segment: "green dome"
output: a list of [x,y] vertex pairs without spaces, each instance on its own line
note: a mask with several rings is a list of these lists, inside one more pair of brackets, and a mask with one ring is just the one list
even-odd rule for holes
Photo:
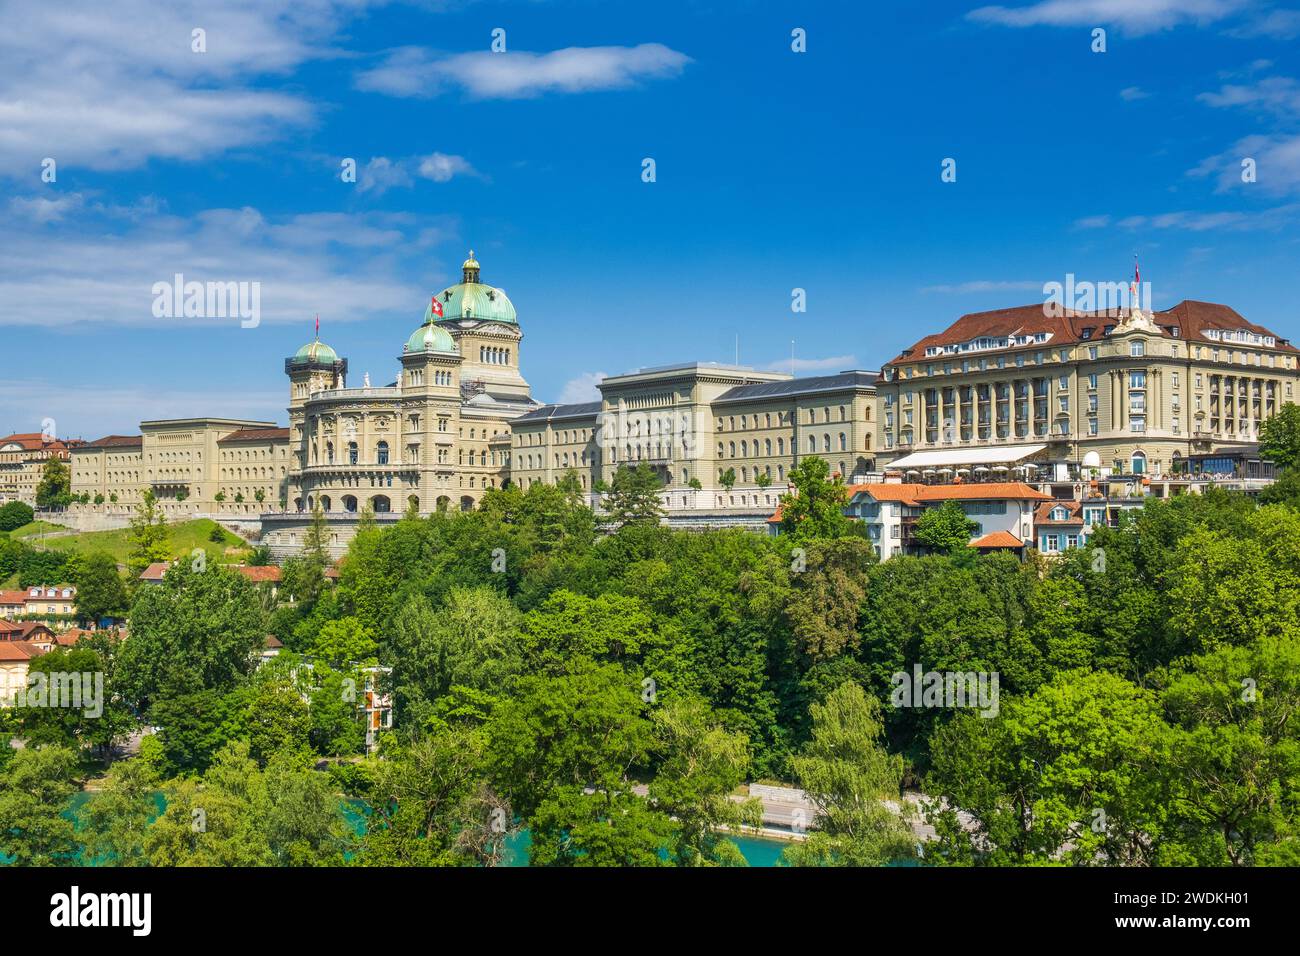
[[307,361],[328,364],[338,362],[338,355],[332,348],[318,340],[303,345],[295,354],[293,358],[294,361]]
[[433,313],[431,304],[426,307],[425,321],[468,319],[518,324],[515,308],[503,290],[479,282],[480,266],[471,249],[469,258],[462,265],[463,282],[446,288],[435,296],[443,311],[441,318]]
[[458,349],[451,335],[445,330],[427,321],[409,337],[404,350],[407,353],[430,351],[456,353]]

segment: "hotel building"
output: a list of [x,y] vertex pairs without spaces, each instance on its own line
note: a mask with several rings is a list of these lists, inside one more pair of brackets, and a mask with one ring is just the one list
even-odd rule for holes
[[1297,348],[1224,305],[1186,300],[1161,313],[1130,309],[1117,316],[1056,310],[1043,304],[965,315],[943,332],[927,336],[884,365],[879,389],[882,403],[882,462],[914,477],[1000,477],[1009,471],[1036,480],[1065,481],[1112,475],[1162,475],[1186,473],[1190,463],[1217,456],[1241,458],[1253,452],[1260,424],[1297,395]]

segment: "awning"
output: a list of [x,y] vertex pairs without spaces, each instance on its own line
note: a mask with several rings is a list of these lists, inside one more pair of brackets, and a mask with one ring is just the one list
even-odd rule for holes
[[967,465],[988,465],[1019,462],[1045,450],[1047,444],[1027,444],[915,452],[889,463],[888,468],[906,468]]

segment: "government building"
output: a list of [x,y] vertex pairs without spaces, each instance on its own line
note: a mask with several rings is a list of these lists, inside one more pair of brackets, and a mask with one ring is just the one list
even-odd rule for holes
[[[599,402],[540,404],[523,375],[522,332],[516,309],[503,289],[484,283],[472,251],[457,282],[429,298],[418,326],[400,341],[395,379],[386,385],[348,386],[348,361],[316,336],[283,362],[288,384],[288,428],[266,421],[208,418],[143,422],[138,435],[113,435],[83,444],[69,443],[73,493],[94,499],[71,510],[120,519],[130,514],[148,488],[171,518],[209,515],[243,525],[281,557],[300,549],[315,510],[325,514],[332,553],[343,554],[363,511],[385,522],[405,514],[474,509],[489,489],[573,480],[594,508],[620,468],[646,464],[661,477],[667,522],[678,527],[766,527],[799,459],[814,454],[853,487],[885,481],[932,485],[1018,481],[1054,499],[1131,498],[1153,479],[1168,484],[1226,470],[1246,480],[1272,474],[1257,454],[1258,426],[1296,396],[1297,348],[1224,305],[1188,301],[1154,314],[1133,306],[1115,314],[1065,311],[1041,304],[965,315],[944,331],[923,338],[875,372],[855,369],[810,378],[709,361],[650,367],[602,379]],[[900,522],[898,548],[906,550],[906,526]],[[33,449],[13,452],[26,463]]]

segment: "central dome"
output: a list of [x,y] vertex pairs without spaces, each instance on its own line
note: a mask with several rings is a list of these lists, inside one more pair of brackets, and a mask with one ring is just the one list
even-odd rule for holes
[[[480,267],[471,249],[469,257],[462,265],[463,281],[447,288],[435,296],[443,311],[441,321],[469,319],[517,324],[516,310],[503,290],[479,282]],[[425,320],[439,320],[430,304],[426,309]]]

